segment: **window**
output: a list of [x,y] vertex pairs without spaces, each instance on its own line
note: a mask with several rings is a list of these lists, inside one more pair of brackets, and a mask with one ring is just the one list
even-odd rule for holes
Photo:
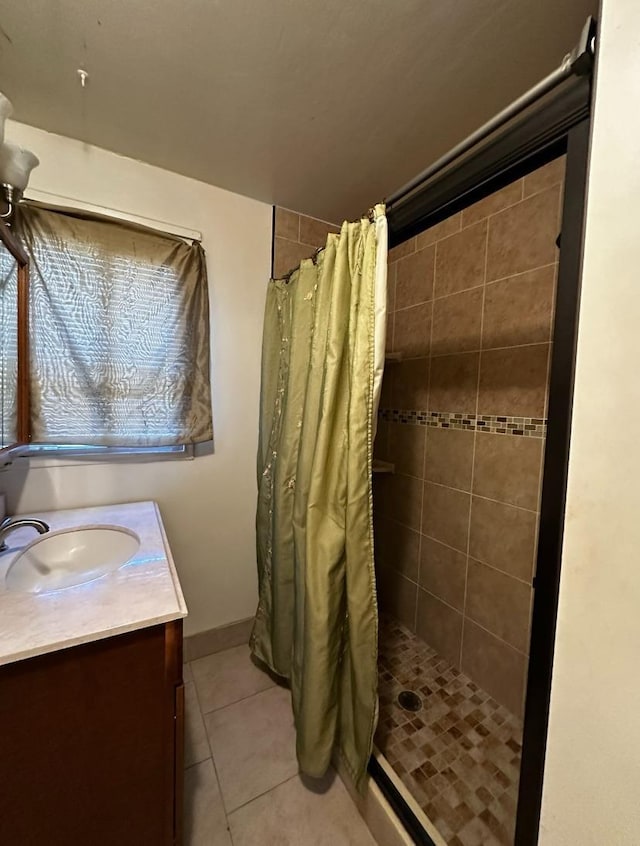
[[209,305],[204,251],[200,245],[124,222],[31,205],[22,207],[17,227],[30,259],[30,361],[31,439],[34,443],[141,448],[194,444],[212,440],[211,396],[209,374]]

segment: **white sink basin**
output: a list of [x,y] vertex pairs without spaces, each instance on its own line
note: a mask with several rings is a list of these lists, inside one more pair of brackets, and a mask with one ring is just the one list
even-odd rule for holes
[[57,590],[91,581],[120,568],[134,556],[140,545],[140,539],[135,533],[125,528],[112,526],[87,526],[76,529],[61,530],[48,533],[38,538],[24,548],[11,563],[5,578],[7,590],[39,593]]

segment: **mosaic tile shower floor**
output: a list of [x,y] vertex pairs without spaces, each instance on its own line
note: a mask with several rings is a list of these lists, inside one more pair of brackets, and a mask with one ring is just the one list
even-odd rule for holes
[[[380,718],[375,740],[378,747],[449,846],[513,846],[521,751],[522,729],[520,721],[402,625],[384,614],[380,619],[379,673]],[[422,700],[422,709],[416,712],[403,710],[397,702],[398,693],[408,689],[416,692]]]

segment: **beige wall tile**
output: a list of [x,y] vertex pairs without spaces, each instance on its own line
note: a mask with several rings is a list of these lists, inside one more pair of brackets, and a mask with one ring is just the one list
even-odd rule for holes
[[472,288],[483,284],[484,278],[487,235],[487,222],[483,221],[437,243],[435,270],[435,296],[441,296]]
[[532,196],[492,217],[489,222],[487,266],[487,281],[510,276],[555,262],[558,253],[555,243],[559,230],[559,194],[560,188],[557,186]]
[[478,414],[544,418],[547,387],[547,371],[549,351],[549,343],[511,348],[483,351],[480,360],[480,372],[478,402]]
[[432,303],[428,302],[408,308],[396,311],[394,315],[395,327],[394,344],[393,351],[402,353],[404,357],[408,358],[429,356],[430,343]]
[[475,433],[471,431],[452,429],[433,428],[428,430],[424,476],[426,480],[462,490],[469,491],[471,486],[474,441]]
[[[472,498],[469,552],[471,556],[511,575],[529,582],[532,578],[536,544],[537,518],[534,512],[473,496]],[[480,439],[488,436],[480,434]]]
[[428,247],[399,260],[397,264],[396,279],[395,308],[400,309],[430,300],[433,294],[433,280],[435,247]]
[[413,237],[389,250],[388,255],[389,262],[395,262],[416,251],[416,238]]
[[516,203],[522,199],[523,195],[523,180],[520,179],[493,193],[463,210],[462,215],[462,225],[465,227],[475,223]]
[[274,258],[274,278],[280,278],[290,271],[296,268],[304,258],[312,257],[316,248],[312,245],[299,243],[276,237],[275,241]]
[[483,349],[489,348],[506,347],[551,341],[551,318],[553,307],[556,265],[550,265],[504,280],[488,284],[485,290],[482,342]]
[[389,560],[391,566],[394,570],[410,580],[417,583],[419,576],[419,554],[421,539],[419,532],[392,521],[392,531],[390,535],[391,546]]
[[393,532],[391,526],[393,522],[384,512],[376,507],[376,499],[374,490],[374,513],[373,517],[374,529],[374,556],[376,567],[385,568],[389,567],[390,538]]
[[480,346],[483,302],[483,287],[436,299],[433,304],[433,324],[431,344],[431,351],[433,355],[447,354],[478,350]]
[[393,369],[393,383],[392,394],[393,408],[412,410],[424,409],[428,408],[429,362],[427,358],[405,360],[393,365],[388,369]]
[[316,247],[325,246],[328,233],[337,233],[341,230],[338,226],[303,215],[300,215],[300,230],[299,241],[309,244],[313,244]]
[[393,335],[394,331],[395,317],[394,313],[387,313],[386,333],[385,342],[385,352],[388,353],[393,351]]
[[380,481],[382,474],[375,473],[373,477],[372,485],[373,493],[373,529],[375,538],[376,550],[376,556],[378,552],[379,542],[378,534],[381,530],[381,524],[384,519],[389,519],[389,515],[385,513],[381,507],[380,486]]
[[375,541],[377,548],[376,555],[380,557],[382,566],[393,570],[414,582],[418,582],[419,565],[420,533],[391,520],[380,520],[376,525]]
[[438,598],[462,612],[464,605],[467,559],[464,553],[454,550],[430,538],[423,536],[420,555],[419,585]]
[[374,515],[376,519],[382,516],[389,518],[391,517],[393,498],[393,476],[388,474],[373,474],[373,493]]
[[458,213],[449,217],[421,233],[417,237],[417,248],[420,249],[457,232],[461,229],[462,221],[462,213]]
[[415,617],[418,588],[416,584],[390,569],[384,568],[378,572],[377,586],[378,602],[382,610],[386,611],[406,626],[412,631],[415,631]]
[[395,466],[396,473],[412,476],[422,479],[424,475],[424,462],[426,431],[427,427],[390,423],[390,440],[389,459]]
[[299,237],[300,215],[294,212],[276,206],[275,213],[275,226],[274,230],[275,236],[295,241],[300,241]]
[[389,429],[392,424],[378,417],[375,439],[374,442],[374,458],[386,461],[390,460],[389,457]]
[[421,529],[422,501],[422,481],[412,477],[396,474],[391,477],[391,486],[390,515],[399,522],[417,531]]
[[425,482],[424,487],[422,533],[462,552],[466,552],[470,509],[470,498],[469,494],[431,483]]
[[564,155],[535,170],[524,178],[524,195],[525,197],[546,189],[563,181],[565,173],[566,162],[566,158]]
[[420,588],[418,594],[417,617],[416,631],[419,637],[429,644],[441,655],[456,667],[460,667],[460,649],[462,630],[462,615],[458,612],[435,597]]
[[376,556],[374,560],[374,568],[377,596],[378,594],[377,603],[379,612],[391,613],[389,608],[384,605],[380,597],[381,588],[390,571],[386,568],[383,565],[379,560],[376,551]]
[[[396,363],[391,365],[386,366],[384,371],[381,388],[380,403],[380,408],[393,408],[393,395],[394,373],[397,367]],[[425,368],[428,372],[428,361],[425,365]]]
[[387,270],[387,312],[389,313],[395,311],[395,292],[396,286],[397,262],[389,262]]
[[470,558],[468,567],[465,615],[521,652],[528,652],[529,642],[529,613],[532,590],[530,586],[475,560]]
[[429,411],[475,413],[477,397],[478,369],[480,357],[477,352],[436,357],[431,360],[429,395]]
[[475,452],[473,491],[477,495],[534,510],[538,509],[541,455],[543,444],[541,439],[488,433],[482,433],[477,436]]
[[516,715],[521,716],[523,709],[523,692],[527,661],[526,656],[500,640],[468,619],[465,623],[462,648],[462,670],[487,692]]

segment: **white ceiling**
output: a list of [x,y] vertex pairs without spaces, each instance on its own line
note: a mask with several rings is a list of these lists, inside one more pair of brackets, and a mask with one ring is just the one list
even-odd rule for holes
[[[112,150],[255,198],[332,220],[355,216],[402,184],[554,68],[577,41],[587,14],[596,14],[598,0],[269,0],[17,0],[0,4],[0,88],[15,103],[14,119]],[[76,70],[82,66],[91,74],[87,87],[81,90]]]

